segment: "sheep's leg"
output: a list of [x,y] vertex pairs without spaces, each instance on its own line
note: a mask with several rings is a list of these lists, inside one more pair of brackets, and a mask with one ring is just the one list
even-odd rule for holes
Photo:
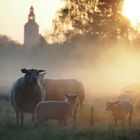
[[58,123],[59,122],[62,127],[63,125],[63,121],[60,119],[58,119]]
[[134,113],[130,113],[128,117],[128,125],[131,126],[132,124],[132,114]]
[[16,125],[19,126],[19,113],[20,112],[16,111]]
[[122,127],[126,126],[125,125],[125,118],[122,118],[121,122],[122,120]]
[[23,126],[24,118],[24,114],[22,113],[20,114],[21,126]]
[[64,128],[67,124],[67,120],[68,120],[66,116],[61,120],[57,120],[60,122],[61,122],[62,126],[64,126]]
[[79,99],[79,106],[82,107],[84,99],[84,97],[83,97]]
[[78,107],[76,106],[73,111],[73,116],[72,114],[73,118],[73,123],[76,124],[78,117]]
[[32,120],[34,123],[35,119],[35,112],[32,112]]
[[33,128],[38,128],[39,127],[42,122],[43,124],[43,122],[48,120],[47,117],[43,116],[35,115],[35,119],[33,124]]
[[74,114],[73,117],[73,123],[76,124],[77,120],[77,114]]
[[114,119],[115,125],[116,127],[117,125],[117,119],[116,118]]
[[33,126],[33,128],[38,128],[39,126],[39,121],[34,121]]
[[65,120],[64,119],[63,124],[65,128],[67,126],[67,122],[69,121]]
[[45,120],[46,119],[41,119],[39,120],[35,120],[33,126],[33,128],[39,128],[40,124],[44,122]]
[[68,126],[67,125],[67,122],[65,120],[64,122],[64,127]]

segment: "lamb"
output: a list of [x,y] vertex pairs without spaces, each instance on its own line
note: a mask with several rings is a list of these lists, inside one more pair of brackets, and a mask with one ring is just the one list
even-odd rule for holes
[[63,94],[68,93],[72,93],[76,95],[78,95],[77,102],[77,103],[74,109],[73,118],[74,122],[78,121],[77,120],[78,114],[78,108],[82,105],[85,98],[85,93],[83,84],[79,81],[75,79],[41,79],[40,83],[41,83],[44,89],[46,94],[45,96],[45,100],[48,101],[54,100],[55,101],[63,101],[65,99],[65,95]]
[[115,125],[117,125],[117,121],[119,120],[123,121],[122,122],[123,127],[125,124],[125,120],[127,116],[128,118],[128,125],[131,126],[132,122],[132,117],[134,110],[133,104],[128,100],[118,100],[113,102],[109,101],[107,101],[106,106],[106,111],[112,111],[112,115],[115,122]]
[[18,126],[21,125],[23,125],[24,115],[24,113],[32,113],[32,118],[34,121],[34,109],[36,105],[37,104],[45,99],[45,95],[43,87],[39,84],[39,78],[38,78],[41,73],[45,71],[44,70],[30,69],[28,70],[24,68],[25,69],[21,69],[21,72],[25,74],[25,76],[20,78],[13,84],[9,97],[11,104],[13,107],[16,113],[16,122]]
[[35,118],[34,127],[38,127],[40,124],[41,123],[45,121],[46,120],[51,119],[55,119],[59,121],[59,122],[63,122],[64,126],[66,126],[69,120],[72,116],[74,108],[76,103],[76,97],[77,99],[78,95],[71,95],[65,94],[66,98],[66,100],[62,101],[43,101],[37,104],[35,108]]

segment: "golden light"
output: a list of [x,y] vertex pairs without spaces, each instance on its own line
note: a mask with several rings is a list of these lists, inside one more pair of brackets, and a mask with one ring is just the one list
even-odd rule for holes
[[130,20],[132,26],[135,27],[140,23],[140,11],[139,13],[140,9],[140,0],[124,0],[123,8],[122,13],[122,14]]
[[[92,87],[94,82],[94,86],[98,87],[100,88],[97,88],[98,91],[103,89],[104,91],[107,90],[107,91],[111,90],[111,92],[118,91],[124,87],[131,85],[135,83],[139,83],[140,75],[139,70],[140,72],[140,62],[139,64],[140,58],[139,53],[138,53],[132,49],[128,48],[115,48],[104,54],[97,60],[96,65],[96,66],[94,65],[92,69],[85,75],[85,79],[91,80]],[[90,69],[89,67],[88,69]],[[88,84],[90,84],[89,82]]]

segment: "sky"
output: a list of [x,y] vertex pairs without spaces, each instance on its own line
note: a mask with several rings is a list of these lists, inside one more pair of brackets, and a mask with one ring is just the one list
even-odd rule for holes
[[[36,17],[36,21],[38,24],[40,28],[40,33],[43,35],[47,32],[51,30],[52,30],[52,21],[54,18],[57,10],[63,7],[64,5],[61,0],[0,0],[0,34],[9,36],[12,39],[21,43],[23,43],[24,29],[24,24],[27,22],[28,18],[29,10],[31,5],[33,5],[35,12]],[[137,23],[140,23],[140,18],[139,10],[140,1],[138,0],[125,0],[124,2],[123,13],[131,22],[133,26],[140,25]]]
[[52,20],[54,19],[56,11],[64,5],[61,1],[62,0],[0,0],[0,34],[9,36],[12,39],[21,43],[23,43],[24,25],[27,22],[28,18],[29,10],[31,5],[33,5],[36,17],[36,21],[39,25],[41,35],[42,34],[46,34],[44,33],[52,29]]

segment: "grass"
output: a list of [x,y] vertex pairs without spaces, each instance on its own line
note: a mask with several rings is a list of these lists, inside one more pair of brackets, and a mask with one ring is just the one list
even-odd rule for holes
[[84,105],[82,109],[79,110],[79,119],[76,125],[70,123],[66,128],[61,125],[56,121],[49,121],[44,123],[40,128],[34,129],[33,129],[30,115],[26,115],[25,118],[25,123],[23,127],[16,127],[15,122],[15,116],[14,111],[10,104],[7,100],[0,100],[0,140],[19,140],[17,139],[24,140],[136,140],[140,139],[140,117],[139,112],[135,113],[134,116],[133,126],[131,128],[129,127],[122,128],[120,127],[113,127],[111,124],[111,114],[105,111],[98,108],[98,102],[96,103],[96,107],[94,113],[94,117],[95,121],[94,126],[90,126],[89,123],[90,117],[90,106],[86,104]]

